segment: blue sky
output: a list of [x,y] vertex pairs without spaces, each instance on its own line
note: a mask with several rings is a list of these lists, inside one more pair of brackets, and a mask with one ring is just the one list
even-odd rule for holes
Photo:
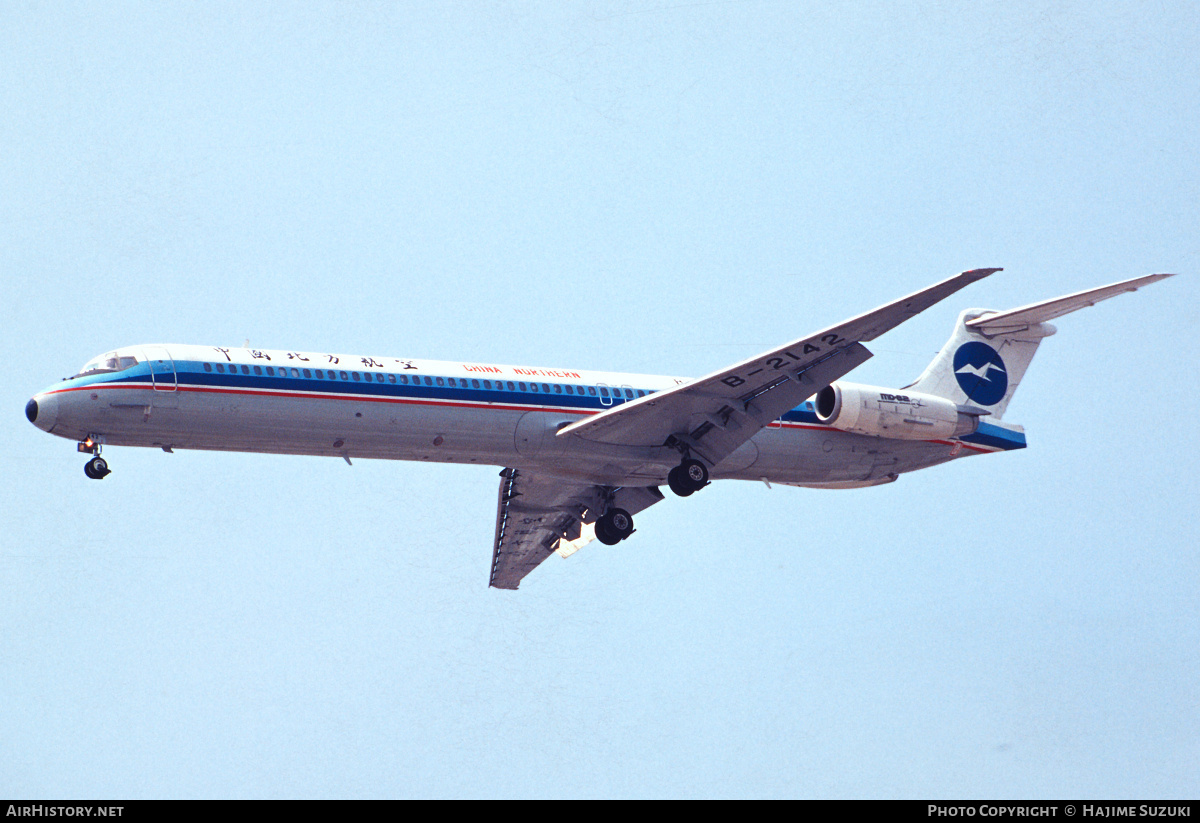
[[[1200,16],[1190,3],[642,3],[6,4],[0,7],[0,261],[9,297],[0,306],[6,353],[0,530],[0,797],[486,796],[1195,797],[1200,788],[1200,612],[1194,437],[1200,123]],[[1183,275],[1057,321],[1005,417],[1027,426],[1029,450],[959,461],[874,489],[833,493],[724,482],[645,512],[631,541],[547,561],[516,593],[488,590],[496,469],[109,448],[110,478],[88,482],[73,446],[27,425],[24,401],[99,352],[150,341],[234,345],[686,375],[702,374],[972,267],[1006,267],[877,341],[855,380],[901,387],[921,372],[966,306],[1002,309],[1155,271]]]

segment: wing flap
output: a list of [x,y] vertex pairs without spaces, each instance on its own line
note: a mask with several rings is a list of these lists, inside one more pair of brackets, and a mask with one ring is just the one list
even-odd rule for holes
[[609,494],[613,503],[634,515],[664,498],[655,487],[629,487],[605,489],[595,485],[570,483],[559,478],[522,469],[506,468],[501,473],[492,564],[489,585],[496,588],[516,590],[522,579],[556,551],[566,557],[595,538],[591,526]]

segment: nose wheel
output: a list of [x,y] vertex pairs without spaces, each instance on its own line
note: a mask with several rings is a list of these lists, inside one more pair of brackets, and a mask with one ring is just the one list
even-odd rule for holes
[[90,479],[101,480],[111,472],[106,461],[100,456],[102,447],[102,437],[90,435],[77,445],[77,450],[82,453],[89,453],[94,456],[85,464],[84,471],[86,476]]
[[84,471],[86,476],[91,479],[99,480],[111,473],[106,461],[101,456],[95,456],[85,464]]
[[707,468],[701,461],[691,458],[686,458],[680,464],[668,472],[668,485],[674,493],[682,497],[689,496],[707,485],[709,481],[709,473]]

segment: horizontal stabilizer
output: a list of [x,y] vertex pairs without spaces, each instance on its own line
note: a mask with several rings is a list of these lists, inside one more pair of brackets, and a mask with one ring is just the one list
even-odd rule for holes
[[1039,323],[1051,320],[1126,292],[1132,292],[1143,286],[1175,275],[1171,274],[1153,274],[1102,287],[1088,290],[998,313],[992,313],[967,321],[966,325],[972,329],[987,336],[993,336],[1025,330]]

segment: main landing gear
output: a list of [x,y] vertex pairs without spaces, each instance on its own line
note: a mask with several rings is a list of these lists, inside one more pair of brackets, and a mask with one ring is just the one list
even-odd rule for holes
[[106,461],[100,456],[101,450],[101,443],[89,436],[87,439],[79,443],[77,448],[79,452],[90,453],[94,456],[85,464],[84,471],[85,475],[91,479],[101,480],[111,472]]
[[597,539],[604,544],[610,546],[615,545],[630,536],[634,532],[632,515],[627,511],[620,508],[611,508],[596,520],[595,531]]
[[709,481],[709,473],[707,467],[700,461],[693,458],[685,458],[680,465],[670,470],[668,474],[668,484],[671,490],[679,496],[685,497],[689,496],[707,485]]

